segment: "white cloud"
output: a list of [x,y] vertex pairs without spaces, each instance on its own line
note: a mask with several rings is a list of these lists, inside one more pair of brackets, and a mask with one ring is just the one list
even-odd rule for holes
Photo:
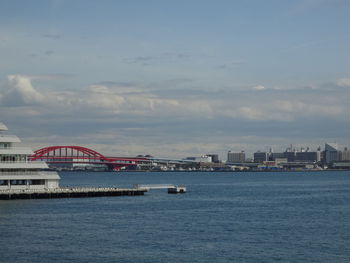
[[246,106],[243,106],[238,109],[240,116],[241,116],[248,119],[255,120],[262,120],[262,112],[259,110],[255,108]]
[[[333,90],[331,94],[322,89],[306,90],[302,89],[277,91],[270,87],[268,92],[255,92],[251,90],[206,90],[192,89],[188,91],[151,89],[142,88],[135,85],[101,84],[92,85],[80,90],[46,88],[54,79],[35,79],[31,76],[11,75],[1,95],[0,112],[10,120],[16,119],[20,122],[31,120],[32,125],[50,127],[39,131],[48,133],[43,135],[42,144],[70,144],[91,145],[102,152],[114,152],[127,155],[134,155],[140,153],[149,153],[161,156],[185,156],[192,153],[216,152],[221,148],[225,148],[225,143],[240,143],[232,137],[246,135],[254,135],[269,130],[268,136],[285,134],[299,126],[301,134],[305,125],[322,120],[335,120],[341,123],[350,121],[348,115],[349,107],[348,102],[350,94],[346,89]],[[272,122],[277,130],[273,132],[267,125]],[[41,142],[40,138],[34,136],[31,141]],[[45,81],[45,85],[35,86],[40,81]],[[315,135],[324,131],[314,130]],[[51,133],[55,137],[48,137]]]
[[[301,90],[300,95],[296,94],[291,95],[281,90],[277,93],[262,93],[258,95],[238,96],[233,92],[223,96],[213,96],[215,92],[202,92],[198,90],[190,96],[186,96],[186,93],[176,95],[176,100],[168,95],[162,96],[155,90],[147,90],[137,87],[128,85],[124,86],[102,84],[92,85],[83,90],[69,90],[62,91],[45,89],[41,92],[34,88],[31,81],[41,79],[37,76],[9,75],[7,89],[0,96],[3,105],[20,106],[36,105],[32,112],[50,114],[55,114],[59,111],[73,116],[78,114],[98,116],[111,115],[109,114],[119,115],[148,116],[156,118],[172,118],[177,116],[185,119],[200,118],[220,118],[225,117],[261,121],[271,120],[282,121],[292,121],[303,116],[338,116],[347,111],[340,102],[334,103],[333,96],[319,97],[316,92],[309,97],[303,96]],[[265,86],[257,85],[253,90],[265,90]],[[343,78],[341,84],[348,83]],[[322,98],[317,101],[317,97]]]
[[337,80],[337,85],[343,87],[350,87],[350,78],[342,78]]
[[259,91],[267,89],[262,85],[258,85],[256,86],[255,86],[251,89]]
[[33,88],[30,78],[25,76],[19,75],[8,75],[8,83],[7,88],[2,96],[1,102],[7,105],[26,105],[39,104],[45,102],[45,96]]

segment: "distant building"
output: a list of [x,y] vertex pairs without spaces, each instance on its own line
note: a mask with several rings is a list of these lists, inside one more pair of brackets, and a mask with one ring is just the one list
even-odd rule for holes
[[321,158],[321,154],[320,151],[312,152],[307,151],[303,152],[296,152],[296,154],[295,161],[304,162],[320,162]]
[[285,158],[285,157],[284,153],[276,153],[272,152],[270,156],[270,160],[272,161],[276,161],[274,160],[281,158]]
[[218,154],[206,154],[206,156],[211,157],[211,161],[214,163],[219,163],[219,161],[220,163]]
[[339,161],[350,161],[350,150],[349,150],[346,148],[344,148],[344,150],[339,152]]
[[230,163],[241,163],[245,162],[245,153],[244,151],[240,152],[236,153],[238,152],[231,152],[229,151],[227,155],[227,162]]
[[284,154],[284,158],[287,158],[288,162],[295,162],[296,160],[296,153],[293,149],[293,151],[286,151],[282,154]]
[[271,153],[270,156],[270,161],[276,161],[276,159],[281,159],[279,158],[286,159],[288,163],[289,162],[320,162],[321,160],[321,154],[320,150],[313,152],[309,151],[308,147],[305,151],[302,147],[301,151],[298,151],[294,149],[292,151],[289,147],[285,152],[281,153]]
[[336,143],[326,143],[325,146],[325,162],[328,163],[328,164],[339,160],[338,147]]
[[257,151],[259,152],[255,152],[254,155],[254,162],[257,163],[262,163],[268,161],[269,157],[268,159],[269,154],[267,152],[263,152]]

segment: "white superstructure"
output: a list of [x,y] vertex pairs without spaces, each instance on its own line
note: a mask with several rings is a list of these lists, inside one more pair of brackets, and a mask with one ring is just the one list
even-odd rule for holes
[[11,135],[6,135],[2,132],[7,131],[7,127],[2,123],[0,121],[0,190],[35,190],[54,189],[59,187],[59,183],[60,177],[55,171],[44,171],[49,168],[46,163],[37,161],[33,162],[28,158],[33,152],[30,148],[24,147],[17,147],[17,144],[21,142],[17,136]]

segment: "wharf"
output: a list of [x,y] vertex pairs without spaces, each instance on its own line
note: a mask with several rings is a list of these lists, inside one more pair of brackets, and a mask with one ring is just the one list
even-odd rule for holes
[[147,192],[147,189],[123,188],[105,187],[61,187],[56,189],[36,190],[0,190],[0,200],[23,199],[39,199],[62,198],[76,198],[91,197],[114,196],[135,196],[144,195],[145,192]]
[[185,193],[186,191],[186,187],[184,186],[178,186],[171,184],[137,184],[133,186],[136,189],[142,189],[148,191],[152,189],[168,189],[168,193],[174,194],[179,193]]

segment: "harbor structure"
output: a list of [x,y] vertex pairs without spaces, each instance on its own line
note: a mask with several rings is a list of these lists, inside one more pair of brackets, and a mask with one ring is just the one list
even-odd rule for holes
[[59,182],[60,178],[56,171],[48,171],[48,165],[44,162],[33,162],[28,157],[34,153],[29,147],[17,147],[22,142],[17,136],[4,134],[9,129],[2,123],[0,123],[0,190],[36,190],[55,189],[59,188]]
[[184,193],[186,193],[186,187],[182,185],[178,186],[179,185],[167,184],[136,184],[138,185],[134,185],[134,189],[138,189],[148,191],[152,189],[167,189],[169,194]]
[[93,197],[116,196],[137,196],[144,195],[145,192],[147,192],[147,189],[126,188],[108,187],[59,187],[59,188],[36,190],[0,190],[0,200],[23,199],[41,199],[64,198],[76,198]]
[[57,172],[53,171],[49,171],[49,166],[44,162],[39,160],[33,161],[31,157],[34,153],[29,147],[17,147],[21,142],[17,136],[13,135],[6,135],[7,127],[2,123],[0,123],[0,200],[21,199],[61,198],[83,197],[116,196],[128,195],[130,196],[143,195],[147,190],[143,189],[108,187],[59,187],[59,182],[60,178]]

